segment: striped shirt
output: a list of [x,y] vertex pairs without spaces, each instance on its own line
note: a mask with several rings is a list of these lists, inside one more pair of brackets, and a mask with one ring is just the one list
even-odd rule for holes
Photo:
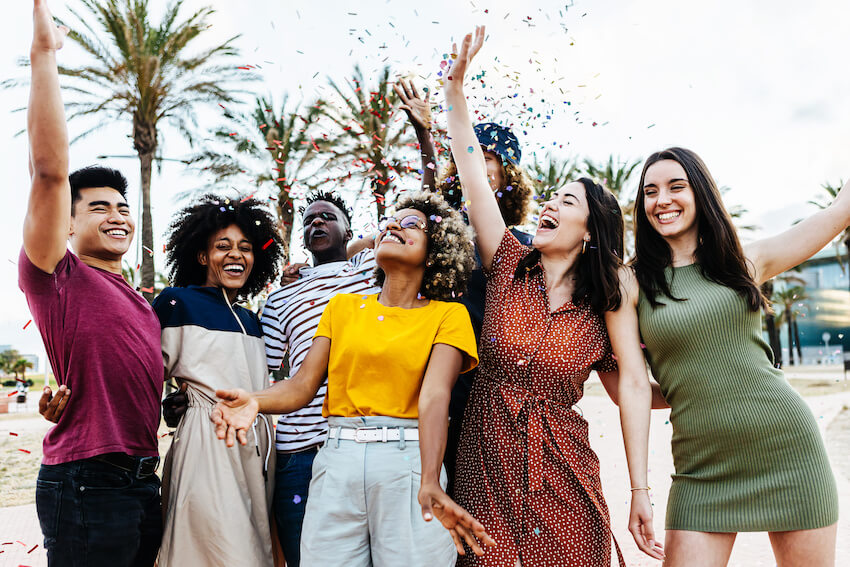
[[[265,338],[267,362],[270,370],[278,370],[282,365],[284,354],[288,355],[290,377],[295,375],[307,354],[325,307],[332,297],[340,293],[355,294],[373,294],[380,290],[373,285],[372,276],[376,266],[373,249],[366,249],[345,262],[335,262],[300,269],[300,280],[276,290],[270,295],[263,311],[261,320]],[[307,448],[324,441],[328,429],[326,420],[322,415],[322,408],[327,388],[326,379],[312,401],[305,408],[280,416],[276,429],[276,447],[278,451],[291,452]]]

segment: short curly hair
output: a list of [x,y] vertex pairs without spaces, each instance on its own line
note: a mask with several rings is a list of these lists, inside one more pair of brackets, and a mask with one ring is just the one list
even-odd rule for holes
[[[413,209],[421,212],[426,217],[428,242],[426,257],[426,265],[419,293],[423,298],[446,301],[460,297],[465,291],[470,274],[475,264],[471,231],[464,221],[460,213],[451,207],[441,195],[432,192],[420,191],[402,196],[395,204],[394,210]],[[385,274],[379,266],[375,271],[376,284],[382,287],[385,280]]]
[[210,237],[217,231],[235,224],[253,244],[254,264],[243,288],[239,290],[239,297],[249,299],[263,290],[270,283],[277,280],[283,256],[283,242],[277,228],[275,218],[261,202],[255,199],[235,200],[213,194],[205,194],[196,201],[177,212],[169,227],[166,248],[166,256],[171,284],[176,287],[185,287],[191,285],[202,285],[206,282],[207,268],[198,262],[198,253],[207,250]]
[[[497,201],[503,218],[507,226],[521,225],[526,222],[534,189],[532,181],[521,166],[502,161],[506,187],[500,191],[496,192]],[[453,208],[461,210],[463,198],[454,160],[450,160],[436,183],[437,190]]]
[[316,190],[307,195],[305,201],[305,205],[299,208],[299,214],[303,217],[304,213],[309,206],[316,202],[326,202],[333,205],[340,210],[347,222],[350,228],[352,223],[350,210],[344,200],[337,193],[320,190]]

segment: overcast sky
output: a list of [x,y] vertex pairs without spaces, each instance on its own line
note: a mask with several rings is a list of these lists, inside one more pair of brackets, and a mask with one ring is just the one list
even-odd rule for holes
[[[472,72],[485,72],[483,83],[471,90],[471,104],[500,122],[513,124],[523,146],[523,164],[548,152],[604,160],[611,154],[634,160],[671,145],[690,147],[702,156],[719,184],[731,187],[726,204],[744,206],[751,212],[745,220],[762,228],[748,239],[777,232],[815,209],[805,202],[819,194],[821,183],[850,178],[850,80],[846,71],[849,57],[846,22],[850,20],[850,5],[832,0],[683,2],[679,0],[536,2],[474,1],[325,1],[247,0],[240,2],[186,0],[185,11],[211,3],[216,9],[209,34],[210,42],[239,34],[244,63],[261,67],[262,81],[255,89],[279,98],[284,91],[307,102],[328,92],[327,75],[341,81],[358,61],[369,78],[384,64],[434,88],[440,61],[457,39],[479,22],[488,25],[488,38]],[[27,103],[27,89],[0,91],[0,162],[5,200],[0,208],[0,234],[4,243],[0,263],[0,344],[12,344],[22,352],[43,352],[35,325],[22,328],[31,317],[17,284],[17,262],[28,187],[26,136],[13,137],[24,125],[24,114],[11,112]],[[133,154],[129,123],[116,123],[71,147],[71,168],[99,162],[125,171],[131,184],[130,203],[138,209],[138,162],[131,159],[97,160],[98,154]],[[4,3],[4,16],[0,26],[0,79],[27,76],[15,63],[28,52],[31,35],[31,3],[25,0]],[[161,235],[177,205],[173,194],[200,186],[198,177],[185,175],[180,164],[168,163],[153,178],[154,228],[160,251]],[[191,150],[174,132],[164,130],[162,156],[182,159]],[[68,48],[58,55],[61,63],[73,66],[86,62],[80,51]],[[80,7],[74,0],[50,2],[55,15],[67,16],[65,5]],[[213,129],[222,115],[212,109],[201,116]],[[82,122],[69,125],[72,138],[90,124]],[[167,2],[151,0],[158,12]],[[127,260],[136,264],[135,249]]]

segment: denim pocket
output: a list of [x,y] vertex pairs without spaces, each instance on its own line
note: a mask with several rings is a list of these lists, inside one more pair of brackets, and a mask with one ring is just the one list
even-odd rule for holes
[[37,514],[42,532],[45,539],[45,547],[49,547],[56,540],[59,522],[62,499],[63,482],[38,479],[36,487],[36,502]]
[[133,479],[130,473],[107,464],[99,464],[88,467],[80,471],[75,479],[80,491],[126,489],[133,485]]

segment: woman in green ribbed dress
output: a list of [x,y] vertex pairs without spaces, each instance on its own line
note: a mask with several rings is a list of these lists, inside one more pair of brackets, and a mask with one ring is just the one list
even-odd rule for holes
[[838,502],[835,482],[818,427],[808,406],[773,365],[772,352],[762,337],[760,308],[768,303],[758,289],[761,283],[807,260],[850,224],[850,189],[842,190],[831,206],[778,235],[742,247],[710,173],[696,153],[679,147],[652,154],[644,166],[635,205],[636,256],[631,267],[622,269],[623,306],[606,317],[611,342],[618,359],[621,376],[646,373],[640,341],[646,344],[646,358],[671,408],[672,446],[675,467],[666,516],[665,566],[711,567],[727,565],[737,531],[768,531],[778,565],[834,566]]

